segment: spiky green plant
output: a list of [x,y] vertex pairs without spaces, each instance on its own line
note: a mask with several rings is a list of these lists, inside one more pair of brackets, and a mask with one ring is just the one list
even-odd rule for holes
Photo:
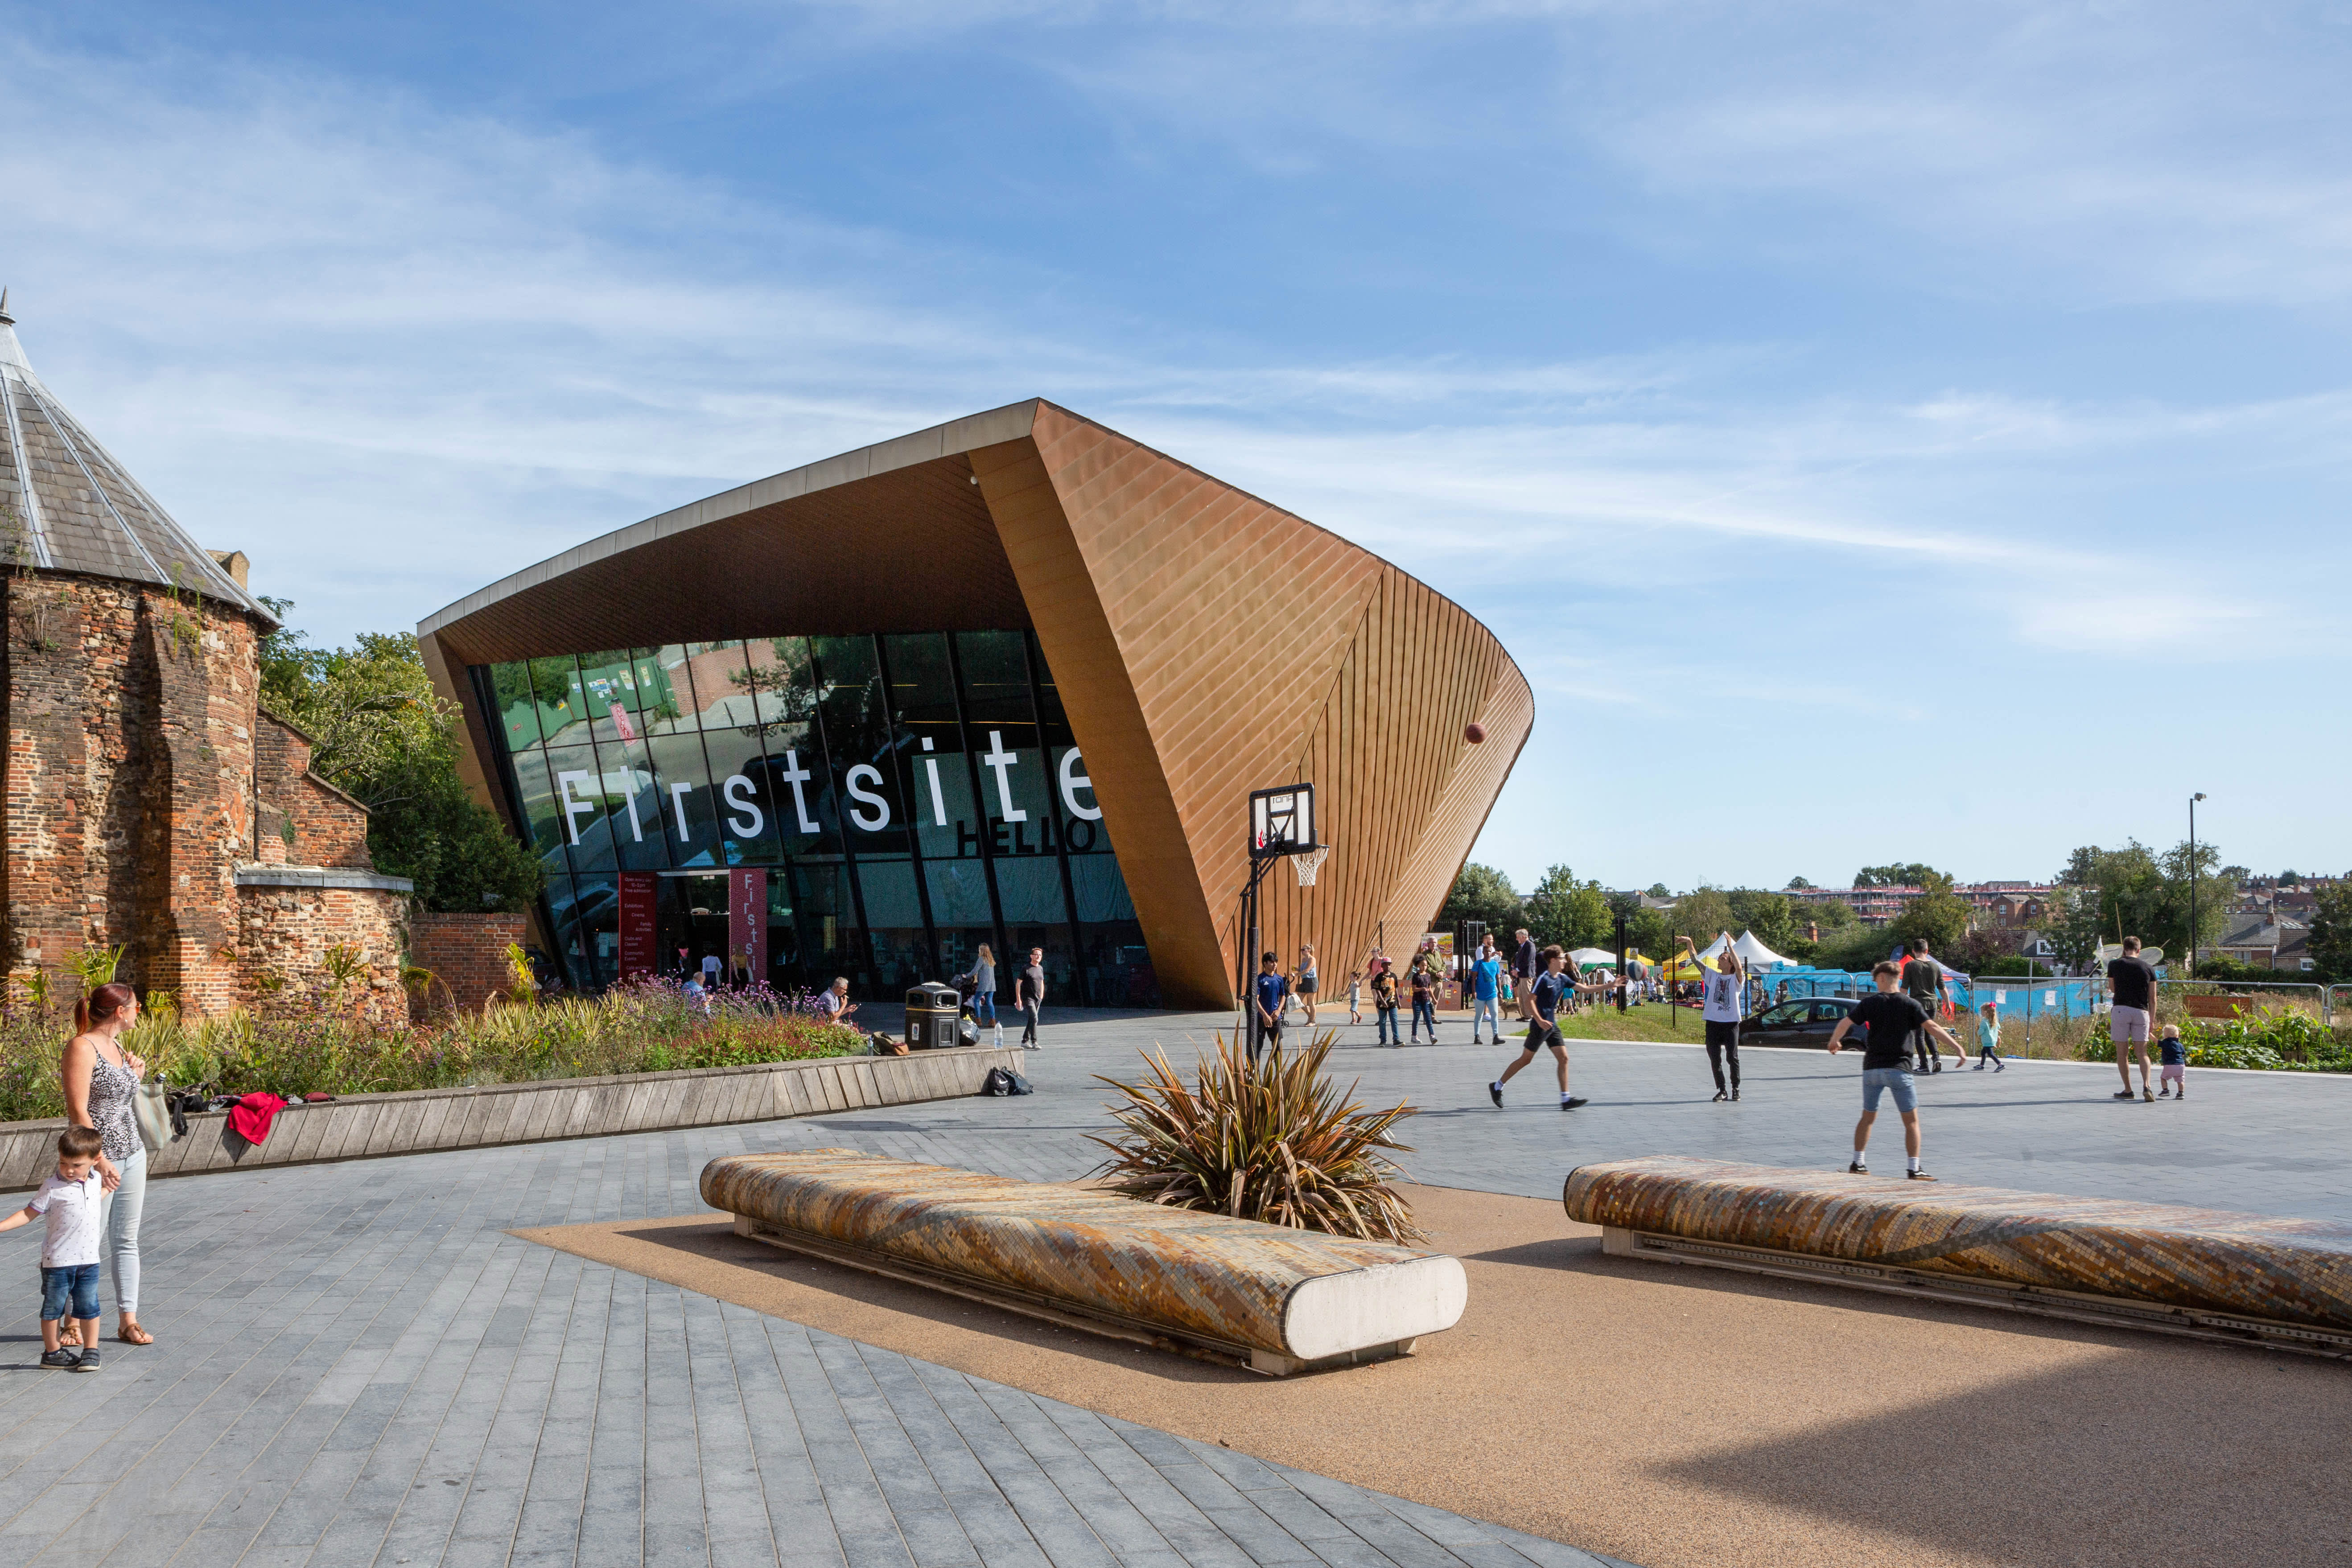
[[127,950],[127,945],[94,946],[70,955],[65,961],[65,966],[80,980],[85,994],[114,980],[121,961]]
[[1395,1125],[1416,1109],[1402,1102],[1385,1110],[1367,1110],[1321,1071],[1335,1037],[1328,1031],[1302,1052],[1274,1051],[1254,1065],[1242,1044],[1221,1034],[1190,1089],[1159,1049],[1145,1055],[1146,1078],[1139,1084],[1099,1079],[1124,1098],[1112,1110],[1119,1133],[1091,1139],[1111,1153],[1100,1168],[1111,1190],[1149,1202],[1224,1214],[1285,1226],[1407,1245],[1426,1239],[1402,1198],[1387,1184],[1402,1174],[1386,1152],[1411,1152],[1391,1135]]

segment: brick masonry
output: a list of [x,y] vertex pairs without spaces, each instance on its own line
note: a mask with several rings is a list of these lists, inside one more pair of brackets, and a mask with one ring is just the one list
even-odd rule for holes
[[420,912],[413,918],[410,934],[412,962],[436,976],[412,1001],[416,1011],[430,1016],[477,1009],[507,989],[510,978],[505,949],[526,941],[526,921],[523,914],[499,912]]
[[5,580],[8,633],[0,649],[6,716],[5,869],[0,869],[0,954],[16,977],[45,970],[61,999],[76,990],[63,965],[86,948],[125,947],[120,975],[147,993],[169,992],[186,1015],[213,1015],[275,994],[324,993],[326,950],[343,942],[365,955],[362,990],[371,1012],[405,1017],[400,978],[404,899],[394,889],[239,889],[238,866],[257,863],[367,869],[364,807],[308,773],[309,742],[258,710],[257,618],[170,587],[60,574],[17,572]]

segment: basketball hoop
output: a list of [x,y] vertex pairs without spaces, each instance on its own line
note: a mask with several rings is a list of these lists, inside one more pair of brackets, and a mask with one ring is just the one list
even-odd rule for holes
[[1297,878],[1297,884],[1303,888],[1316,885],[1318,870],[1330,853],[1329,846],[1320,846],[1297,851],[1291,858]]

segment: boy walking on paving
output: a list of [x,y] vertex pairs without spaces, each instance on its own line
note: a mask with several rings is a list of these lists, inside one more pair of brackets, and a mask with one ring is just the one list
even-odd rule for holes
[[1470,970],[1474,994],[1473,1045],[1480,1044],[1479,1026],[1482,1018],[1492,1026],[1495,1041],[1499,1045],[1501,1035],[1497,1007],[1502,967],[1500,956],[1490,942],[1483,945]]
[[1577,984],[1564,975],[1565,953],[1556,943],[1541,950],[1545,969],[1529,989],[1528,1003],[1535,1015],[1522,1053],[1489,1086],[1490,1098],[1496,1108],[1503,1106],[1502,1085],[1532,1062],[1538,1047],[1549,1046],[1556,1061],[1561,1111],[1570,1111],[1589,1102],[1569,1093],[1569,1057],[1556,1019],[1566,997],[1574,993]]
[[2187,1047],[2178,1026],[2167,1025],[2163,1028],[2159,1045],[2161,1061],[2160,1079],[2164,1086],[2158,1094],[2159,1099],[2168,1097],[2185,1100],[2185,1069],[2187,1062]]
[[[27,1205],[0,1221],[0,1230],[13,1229],[45,1215],[46,1228],[41,1256],[43,1368],[88,1372],[100,1371],[99,1248],[102,1233],[103,1183],[95,1167],[101,1150],[101,1135],[92,1127],[70,1126],[59,1136],[56,1173],[46,1178]],[[69,1311],[79,1346],[63,1343]]]
[[1285,1004],[1289,992],[1288,981],[1280,972],[1277,953],[1268,951],[1263,954],[1260,972],[1254,984],[1253,1005],[1257,1012],[1259,1026],[1258,1038],[1253,1045],[1249,1054],[1253,1063],[1257,1060],[1261,1049],[1269,1045],[1279,1051]]
[[1374,958],[1370,981],[1376,1014],[1376,1044],[1400,1047],[1403,1044],[1397,1020],[1398,996],[1398,980],[1392,965],[1385,956]]
[[2106,966],[2111,995],[2110,1031],[2123,1087],[2113,1098],[2122,1100],[2133,1100],[2129,1058],[2136,1050],[2142,1079],[2138,1098],[2150,1102],[2156,1098],[2149,1083],[2150,1066],[2147,1050],[2155,1008],[2157,984],[2154,969],[2139,956],[2142,945],[2138,936],[2125,937],[2120,956]]
[[1921,1134],[1916,1112],[1916,1086],[1911,1071],[1912,1035],[1921,1029],[1934,1032],[1959,1050],[1957,1039],[1931,1018],[1914,997],[1896,990],[1901,970],[1891,959],[1878,963],[1872,972],[1877,993],[1863,1000],[1835,1026],[1826,1048],[1835,1055],[1850,1029],[1858,1023],[1868,1030],[1863,1073],[1864,1110],[1854,1130],[1851,1173],[1866,1173],[1866,1146],[1882,1096],[1891,1091],[1903,1124],[1909,1180],[1936,1181],[1920,1167]]

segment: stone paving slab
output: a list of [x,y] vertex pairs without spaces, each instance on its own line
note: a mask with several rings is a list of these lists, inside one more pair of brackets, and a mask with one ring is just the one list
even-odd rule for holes
[[[23,1269],[14,1316],[0,1315],[0,1564],[288,1565],[753,1563],[803,1568],[1575,1568],[1603,1561],[1564,1546],[1034,1396],[521,1242],[508,1228],[700,1213],[699,1169],[719,1153],[838,1144],[1040,1180],[1069,1180],[1094,1167],[1106,1092],[1093,1075],[1130,1073],[1139,1047],[1163,1041],[1180,1061],[1223,1021],[1211,1016],[1112,1015],[1056,1018],[1030,1062],[1033,1097],[961,1100],[716,1128],[187,1177],[150,1188],[144,1311],[160,1342],[139,1352],[108,1342],[106,1371],[89,1377],[38,1370],[34,1230],[7,1241]],[[1841,1162],[1859,1098],[1853,1059],[1754,1050],[1741,1105],[1712,1105],[1703,1054],[1667,1047],[1578,1042],[1574,1082],[1595,1103],[1569,1116],[1554,1110],[1548,1059],[1517,1079],[1506,1111],[1486,1104],[1483,1085],[1509,1053],[1465,1044],[1378,1051],[1367,1028],[1345,1030],[1337,1065],[1360,1076],[1365,1098],[1420,1103],[1406,1167],[1423,1182],[1551,1198],[1578,1161],[1669,1152],[1813,1166]],[[2189,1105],[2111,1102],[2112,1069],[2053,1063],[1923,1084],[1930,1164],[1974,1182],[2352,1218],[2352,1084],[2323,1076],[2194,1072]]]
[[547,1249],[506,1234],[508,1228],[699,1212],[698,1171],[719,1153],[835,1142],[1066,1176],[1087,1164],[1076,1125],[1020,1131],[1003,1113],[1032,1100],[940,1102],[930,1109],[998,1112],[960,1133],[950,1116],[907,1121],[908,1110],[181,1178],[149,1189],[142,1314],[160,1336],[153,1348],[106,1345],[106,1370],[89,1376],[39,1370],[35,1229],[8,1241],[24,1272],[14,1314],[0,1321],[0,1568],[32,1563],[201,1568],[434,1564],[593,1568],[698,1563],[726,1568],[1582,1568],[1609,1559],[1041,1398]]

